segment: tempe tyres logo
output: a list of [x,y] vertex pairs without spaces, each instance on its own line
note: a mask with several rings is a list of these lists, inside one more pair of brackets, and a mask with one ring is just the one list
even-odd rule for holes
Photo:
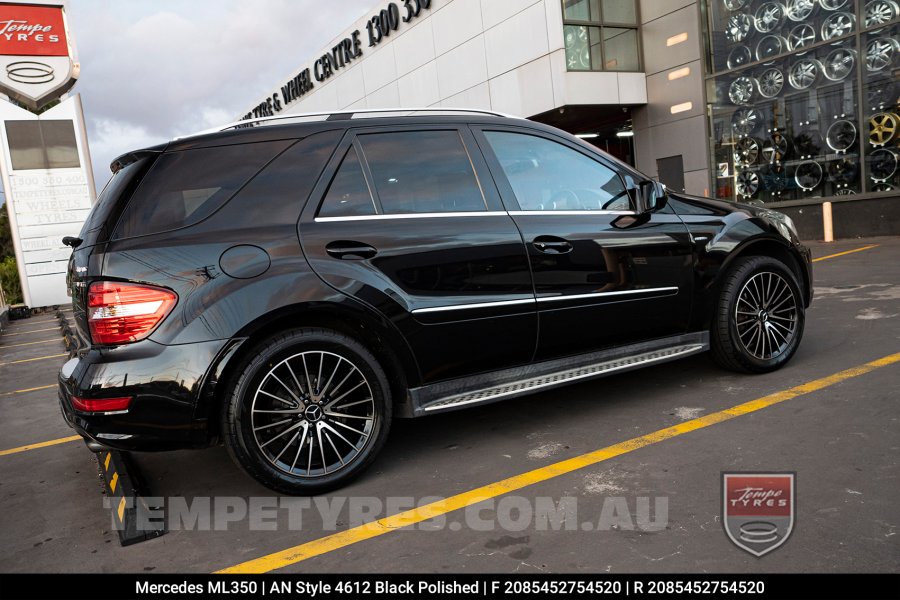
[[758,557],[765,555],[785,543],[793,530],[795,515],[795,473],[723,473],[722,491],[723,499],[723,525],[728,538],[742,549]]

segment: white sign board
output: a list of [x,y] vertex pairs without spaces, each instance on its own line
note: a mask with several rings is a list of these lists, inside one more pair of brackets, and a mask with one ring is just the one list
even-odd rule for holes
[[25,303],[32,308],[68,304],[65,277],[71,250],[60,242],[64,236],[77,236],[95,200],[94,186],[79,96],[74,95],[39,116],[6,102],[0,102],[0,166]]

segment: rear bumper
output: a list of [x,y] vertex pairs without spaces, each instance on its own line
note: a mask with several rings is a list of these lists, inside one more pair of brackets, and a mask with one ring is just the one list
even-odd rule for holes
[[[90,349],[64,363],[59,373],[59,400],[64,419],[79,435],[108,447],[123,450],[164,450],[204,446],[209,442],[206,417],[198,417],[196,408],[208,374],[219,353],[226,344],[225,340],[173,346],[166,346],[146,340],[134,344],[108,349]],[[132,400],[127,411],[104,413],[86,413],[74,410],[71,399],[72,395],[93,399],[129,396]]]

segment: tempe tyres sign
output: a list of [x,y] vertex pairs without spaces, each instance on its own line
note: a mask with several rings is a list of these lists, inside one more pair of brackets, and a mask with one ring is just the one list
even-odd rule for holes
[[28,4],[0,3],[0,91],[16,102],[0,101],[0,170],[24,300],[30,307],[44,307],[68,303],[65,275],[71,250],[62,244],[62,236],[77,236],[95,200],[94,186],[80,97],[76,94],[64,98],[59,104],[35,114],[72,87],[78,74],[71,38],[67,30],[63,2],[48,0],[31,0]]

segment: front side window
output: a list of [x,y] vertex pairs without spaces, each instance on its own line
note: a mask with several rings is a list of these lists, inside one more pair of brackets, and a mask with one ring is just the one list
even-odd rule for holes
[[521,209],[527,211],[557,211],[580,210],[629,211],[634,210],[622,179],[613,169],[565,145],[540,137],[519,133],[488,131],[484,134],[499,162],[512,188]]
[[563,0],[564,33],[567,67],[568,71],[639,71],[640,67],[637,24],[637,14],[634,0]]

